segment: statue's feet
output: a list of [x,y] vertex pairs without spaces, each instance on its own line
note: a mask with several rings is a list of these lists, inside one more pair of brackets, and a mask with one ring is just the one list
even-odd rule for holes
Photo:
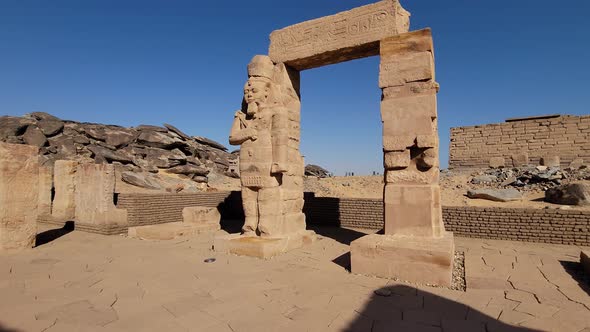
[[243,230],[242,235],[246,237],[251,237],[256,236],[256,232],[254,231],[244,231]]

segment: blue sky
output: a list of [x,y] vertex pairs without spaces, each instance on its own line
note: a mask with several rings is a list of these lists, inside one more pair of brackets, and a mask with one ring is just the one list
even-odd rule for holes
[[[367,1],[339,0],[258,1],[106,0],[0,0],[0,114],[19,115],[34,111],[44,111],[66,119],[128,126],[170,123],[190,134],[204,136],[226,144],[233,114],[240,105],[247,64],[253,55],[267,53],[269,32],[289,25],[371,3]],[[510,0],[485,1],[465,0],[402,0],[402,5],[412,13],[410,29],[433,28],[437,75],[441,88],[439,95],[439,119],[442,165],[446,167],[450,127],[500,122],[509,117],[545,114],[588,114],[590,63],[590,2],[579,0],[554,1]],[[360,174],[382,172],[381,125],[379,118],[378,57],[373,57],[302,72],[302,150],[307,162],[321,165],[338,174],[350,171]]]

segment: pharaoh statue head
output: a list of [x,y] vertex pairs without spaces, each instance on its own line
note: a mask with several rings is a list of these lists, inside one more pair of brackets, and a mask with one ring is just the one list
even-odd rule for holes
[[247,114],[251,116],[255,115],[258,111],[260,107],[268,102],[271,89],[271,81],[274,71],[274,64],[268,56],[256,55],[248,65],[248,74],[249,78],[244,87],[244,99],[248,106],[247,110]]

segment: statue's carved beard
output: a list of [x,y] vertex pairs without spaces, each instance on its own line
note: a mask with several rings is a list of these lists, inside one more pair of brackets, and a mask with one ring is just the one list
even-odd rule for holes
[[259,106],[257,102],[252,102],[248,104],[247,111],[247,115],[254,117],[258,112],[259,108]]

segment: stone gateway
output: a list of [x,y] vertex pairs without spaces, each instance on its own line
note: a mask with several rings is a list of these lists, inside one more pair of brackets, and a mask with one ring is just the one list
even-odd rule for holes
[[314,236],[305,230],[305,219],[303,213],[303,159],[299,151],[300,125],[299,71],[369,56],[379,55],[381,60],[378,83],[382,91],[381,111],[385,176],[384,204],[385,234],[364,236],[351,244],[351,272],[422,283],[450,286],[453,266],[454,242],[452,233],[445,231],[442,219],[440,191],[436,94],[439,88],[435,80],[433,40],[430,29],[409,32],[409,13],[403,9],[398,0],[385,0],[333,15],[308,21],[272,32],[270,38],[269,56],[256,55],[249,64],[242,109],[236,112],[229,139],[231,145],[241,145],[239,160],[245,221],[241,234],[216,238],[214,249],[233,253],[268,258],[312,241]]

